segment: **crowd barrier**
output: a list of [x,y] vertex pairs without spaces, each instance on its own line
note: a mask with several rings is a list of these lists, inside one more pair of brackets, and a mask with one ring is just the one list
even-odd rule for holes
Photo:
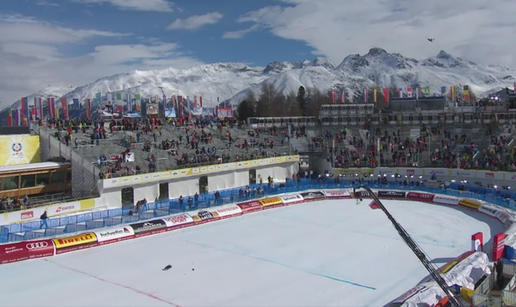
[[[269,195],[263,198],[238,200],[233,204],[204,208],[188,212],[182,212],[164,217],[151,219],[144,221],[131,221],[129,224],[95,231],[87,231],[73,236],[25,241],[0,245],[0,264],[4,264],[26,260],[47,257],[146,236],[225,219],[269,209],[325,199],[342,199],[356,197],[350,188],[340,187],[341,183],[323,185],[324,189],[306,189],[306,185],[294,185],[281,188],[270,188]],[[509,254],[514,252],[514,246],[505,246],[505,237],[512,238],[516,231],[516,217],[513,211],[496,205],[465,197],[432,193],[418,187],[417,191],[408,189],[410,187],[395,185],[380,185],[380,189],[374,189],[376,195],[381,199],[387,199],[408,200],[460,207],[479,212],[498,220],[506,226],[507,230],[499,240],[493,244],[493,256],[502,258],[504,249]],[[420,303],[421,298],[425,297],[425,304],[436,305],[444,295],[431,280],[426,280],[423,289],[421,283],[394,301],[396,304],[411,303]],[[466,288],[471,286],[471,278],[455,278],[454,282],[458,285]],[[472,254],[468,254],[459,260],[453,262],[443,267],[452,268]],[[365,190],[357,189],[355,193],[361,193],[359,198],[369,198]],[[421,295],[425,290],[438,295]],[[465,277],[473,271],[461,271]],[[301,187],[305,187],[304,191],[292,191]],[[485,270],[486,266],[482,264],[481,269]],[[470,270],[471,265],[466,265]],[[480,262],[485,263],[484,259]]]
[[[47,219],[47,226],[42,229],[40,220],[22,223],[0,226],[0,243],[6,243],[60,236],[72,233],[109,227],[151,219],[187,211],[196,208],[208,208],[221,205],[234,203],[245,198],[255,198],[259,196],[254,192],[247,196],[239,196],[239,188],[219,191],[220,197],[217,201],[213,193],[201,194],[197,203],[192,206],[188,206],[186,198],[182,206],[178,199],[174,199],[145,204],[140,212],[134,212],[134,208],[121,208],[104,210]],[[412,184],[406,186],[399,182],[390,182],[386,184],[380,184],[374,180],[365,180],[360,183],[376,189],[407,190],[415,190],[460,197],[480,199],[507,208],[516,210],[514,202],[495,193],[487,193],[483,191],[468,192],[451,189],[429,188]],[[276,184],[270,187],[266,184],[250,186],[257,188],[261,186],[264,190],[263,196],[267,196],[309,190],[326,189],[351,188],[357,184],[350,181],[344,181],[336,182],[330,178],[319,183],[305,178],[300,181],[291,180],[281,184]],[[131,210],[134,214],[130,215]]]

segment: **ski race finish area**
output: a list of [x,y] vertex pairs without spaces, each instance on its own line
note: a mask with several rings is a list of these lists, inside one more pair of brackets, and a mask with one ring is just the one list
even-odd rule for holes
[[[428,273],[397,233],[383,212],[375,207],[365,194],[363,201],[352,199],[348,189],[294,193],[180,214],[148,221],[58,238],[0,245],[0,276],[9,277],[0,279],[3,306],[236,306],[381,306],[391,303],[402,303],[411,297],[410,293],[430,293],[437,288],[427,277]],[[472,234],[483,232],[485,250],[493,249],[491,239],[496,234],[505,232],[509,223],[504,224],[499,217],[501,208],[455,197],[416,192],[378,191],[378,195],[388,210],[424,250],[434,265],[442,268],[441,273],[451,272],[456,275],[485,269],[485,259],[470,251]],[[453,280],[459,283],[466,278],[462,275]],[[461,268],[464,259],[473,259]],[[484,206],[495,211],[481,210]],[[422,281],[427,283],[415,288]]]

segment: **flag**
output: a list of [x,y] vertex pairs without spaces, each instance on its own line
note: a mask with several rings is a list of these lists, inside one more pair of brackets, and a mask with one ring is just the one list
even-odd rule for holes
[[7,111],[7,116],[6,120],[7,122],[7,126],[13,126],[12,119],[12,112],[10,108],[8,108]]
[[126,103],[127,112],[131,112],[132,110],[132,95],[131,93],[127,93],[127,105]]
[[198,107],[197,106],[197,96],[194,96],[194,108]]
[[96,98],[95,98],[97,102],[97,104],[101,104],[102,103],[102,99],[101,92],[99,92],[95,94]]
[[[20,118],[25,118],[28,114],[29,109],[28,106],[28,99],[27,97],[23,97],[22,96],[21,101]],[[19,125],[22,123],[20,122],[17,124]]]
[[332,88],[332,93],[331,91],[332,99],[332,103],[336,103],[336,93],[335,88]]
[[380,209],[380,207],[377,202],[373,200],[369,205],[370,208],[374,210],[379,209]]
[[14,126],[19,126],[20,124],[20,111],[19,109],[15,109],[14,114]]
[[416,88],[418,89],[417,97],[420,98],[418,97],[422,97],[422,92],[421,87]]
[[376,105],[377,101],[377,90],[375,87],[373,90],[373,101]]
[[386,103],[389,103],[389,89],[387,88],[385,88],[383,89],[384,93],[384,98]]
[[55,112],[54,110],[55,114],[55,119],[59,119],[60,117],[59,109],[56,105],[55,108]]
[[109,105],[112,104],[113,98],[112,93],[107,93],[107,102]]
[[88,119],[91,119],[91,106],[90,99],[85,99],[86,111],[86,115]]
[[33,104],[34,106],[31,111],[32,111],[31,113],[32,115],[31,120],[34,121],[35,121],[38,116],[38,108],[37,99],[38,98],[34,97],[34,101]]
[[44,118],[43,112],[43,108],[42,99],[43,98],[39,97],[39,118],[42,119]]
[[79,118],[80,116],[79,99],[77,98],[73,98],[73,105],[74,113],[73,113],[75,118]]
[[446,88],[447,87],[443,86],[441,88],[441,95],[443,95],[444,96],[446,92]]
[[161,109],[163,113],[164,114],[165,114],[167,106],[167,99],[166,95],[163,95],[162,105],[162,109]]
[[455,88],[454,86],[450,86],[450,100],[454,101],[456,100],[455,97]]
[[366,87],[364,90],[364,103],[367,103],[368,101],[368,97],[367,96],[368,92]]
[[469,86],[467,85],[465,85],[463,86],[464,98],[467,101],[471,100],[470,99],[469,90]]
[[183,112],[182,108],[183,110],[182,103],[182,97],[183,99],[182,95],[180,96],[178,96],[178,103],[179,117],[183,117]]
[[201,109],[203,106],[202,96],[199,96],[199,101]]
[[122,95],[119,91],[119,93],[116,93],[116,100],[118,101],[122,100]]
[[403,92],[402,88],[398,88],[398,98],[402,98],[402,94]]
[[345,103],[344,90],[343,88],[340,92],[340,101],[341,103]]
[[50,99],[50,105],[51,109],[49,111],[52,115],[52,119],[56,119],[57,117],[57,115],[55,111],[56,109],[55,103],[55,99],[56,98],[52,97]]
[[68,107],[67,98],[63,97],[59,100],[61,101],[61,106],[63,111],[63,115],[64,119],[67,119],[68,117]]
[[430,97],[430,87],[428,86],[424,88],[424,96],[426,97]]
[[514,84],[514,88],[513,92],[516,92],[516,81]]
[[407,90],[407,97],[413,97],[413,91],[411,87],[408,87]]

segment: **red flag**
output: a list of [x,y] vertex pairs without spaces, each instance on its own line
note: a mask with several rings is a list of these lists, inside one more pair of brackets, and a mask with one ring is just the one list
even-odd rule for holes
[[68,119],[68,112],[67,108],[68,106],[67,102],[67,98],[63,97],[59,100],[61,101],[61,105],[63,112],[63,117],[66,119]]
[[203,107],[202,96],[200,96],[199,99],[200,107],[202,108]]
[[335,88],[333,88],[332,91],[332,103],[336,103],[336,95]]
[[377,202],[373,200],[369,205],[370,208],[374,210],[379,209],[380,209],[380,207],[377,203]]
[[86,106],[87,118],[90,119],[91,117],[91,108],[90,99],[86,99],[85,102]]
[[11,127],[12,125],[12,113],[11,109],[8,109],[7,116],[7,126]]
[[45,118],[43,116],[43,110],[42,99],[43,98],[39,97],[39,118],[41,119]]
[[389,90],[388,88],[384,88],[384,98],[386,103],[389,103]]
[[178,113],[180,114],[178,114],[180,118],[183,117],[182,106],[182,98],[183,98],[182,96],[178,96],[178,107],[179,111]]

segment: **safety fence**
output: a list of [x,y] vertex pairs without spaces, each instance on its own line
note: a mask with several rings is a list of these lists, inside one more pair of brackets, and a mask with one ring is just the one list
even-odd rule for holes
[[372,188],[379,189],[411,190],[442,194],[482,200],[511,209],[516,210],[516,206],[513,201],[508,198],[504,198],[501,194],[484,189],[465,191],[453,189],[435,188],[429,188],[413,183],[406,185],[401,182],[380,183],[375,180],[345,181],[336,181],[331,178],[321,181],[314,181],[309,179],[295,180],[290,180],[285,183],[268,185],[268,184],[249,185],[249,192],[245,191],[245,187],[218,191],[218,197],[213,193],[200,194],[197,200],[193,197],[187,197],[181,201],[177,199],[173,199],[144,204],[138,211],[134,207],[112,209],[47,219],[45,226],[41,220],[16,224],[5,225],[0,228],[0,243],[13,242],[58,236],[71,233],[137,222],[193,210],[213,207],[285,193],[304,191],[314,189],[327,189],[350,188],[360,185],[366,185]]

